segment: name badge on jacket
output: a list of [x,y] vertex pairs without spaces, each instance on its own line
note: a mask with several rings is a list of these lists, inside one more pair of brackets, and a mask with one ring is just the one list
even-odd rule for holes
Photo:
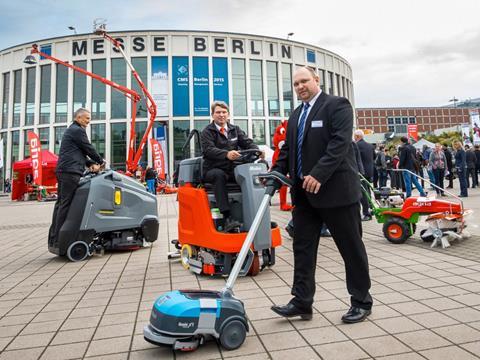
[[313,120],[311,124],[311,127],[314,128],[318,128],[323,127],[323,120]]

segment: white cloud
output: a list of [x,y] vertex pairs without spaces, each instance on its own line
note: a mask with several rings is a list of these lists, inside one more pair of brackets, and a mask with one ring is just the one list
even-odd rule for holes
[[453,95],[461,99],[479,97],[480,63],[480,23],[477,18],[480,11],[480,0],[459,0],[453,3],[445,0],[405,0],[401,1],[375,0],[338,0],[334,1],[310,0],[299,2],[283,0],[185,0],[141,0],[134,2],[122,0],[104,2],[87,0],[73,3],[42,0],[30,1],[27,10],[23,4],[0,0],[0,48],[44,38],[69,34],[68,25],[76,26],[78,32],[91,32],[93,17],[106,17],[109,30],[150,29],[177,29],[240,32],[285,38],[288,32],[294,32],[293,40],[314,44],[335,52],[347,59],[353,67],[356,106],[425,106],[446,104]]

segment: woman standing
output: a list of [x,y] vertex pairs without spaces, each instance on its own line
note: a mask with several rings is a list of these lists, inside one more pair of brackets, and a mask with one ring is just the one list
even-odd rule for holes
[[466,177],[466,154],[462,144],[458,139],[452,142],[452,146],[455,151],[455,166],[460,185],[460,197],[468,197]]
[[431,166],[435,181],[435,188],[437,195],[445,196],[443,189],[444,189],[444,182],[443,184],[445,174],[446,162],[446,158],[444,153],[442,149],[442,145],[440,143],[436,143],[434,151],[430,152],[429,161],[429,165]]

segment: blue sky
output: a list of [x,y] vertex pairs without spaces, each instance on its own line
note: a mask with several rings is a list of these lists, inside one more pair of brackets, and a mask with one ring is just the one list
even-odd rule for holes
[[106,17],[109,30],[172,29],[225,31],[258,34],[285,38],[288,32],[294,32],[293,40],[314,44],[336,52],[348,60],[352,66],[354,74],[355,102],[357,107],[382,106],[435,106],[445,104],[454,96],[462,100],[480,96],[480,0],[458,0],[454,2],[443,0],[329,0],[308,0],[300,2],[281,0],[179,0],[95,1],[87,0],[70,2],[49,0],[19,1],[0,0],[0,49],[45,38],[67,35],[73,33],[66,27],[74,25],[79,33],[92,32],[93,18]]

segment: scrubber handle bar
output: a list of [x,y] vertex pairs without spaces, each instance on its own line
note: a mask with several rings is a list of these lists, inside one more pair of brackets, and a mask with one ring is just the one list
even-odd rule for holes
[[283,175],[275,171],[257,175],[261,179],[267,179],[265,193],[256,215],[248,232],[244,242],[235,262],[232,270],[227,280],[225,288],[221,291],[225,294],[231,294],[235,282],[239,274],[261,222],[266,211],[269,206],[270,200],[274,193],[278,189],[283,185],[292,186],[292,181]]

